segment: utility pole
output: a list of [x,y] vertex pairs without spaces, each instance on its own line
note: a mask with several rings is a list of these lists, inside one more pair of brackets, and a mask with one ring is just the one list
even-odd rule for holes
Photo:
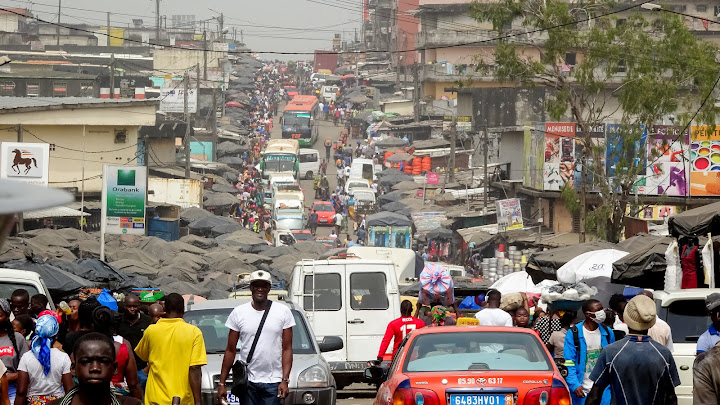
[[486,124],[484,131],[483,137],[484,149],[484,179],[483,183],[484,187],[484,198],[483,213],[487,216],[488,208],[488,193],[489,189],[488,172],[488,129]]
[[[207,39],[206,32],[204,29],[203,34],[203,80],[207,80]],[[198,82],[199,84],[199,71],[198,69]],[[199,85],[198,84],[198,89],[199,89]]]
[[188,102],[189,80],[189,75],[187,69],[184,74],[183,82],[184,86],[184,115],[186,126],[185,139],[185,178],[190,179],[190,131],[191,127],[190,120],[190,116],[188,110]]
[[240,30],[241,39],[241,43],[245,44],[244,43],[244,34],[243,30]]
[[212,126],[212,137],[213,141],[212,152],[212,161],[215,162],[217,161],[217,146],[218,142],[217,125],[217,100],[216,87],[213,83],[212,94],[212,112],[211,110],[212,118],[211,124]]
[[156,0],[156,38],[155,43],[160,43],[161,22],[160,11],[160,0]]
[[220,33],[220,37],[222,40],[222,42],[224,42],[225,36],[224,31],[223,33],[224,27],[224,14],[222,13],[220,13],[219,23]]
[[107,44],[108,48],[110,46],[111,38],[110,16],[110,12],[107,12],[107,24],[106,28],[107,38]]
[[110,98],[114,100],[114,90],[115,86],[114,71],[114,67],[115,61],[114,54],[115,53],[111,54],[110,75]]
[[419,84],[419,67],[416,62],[413,66],[413,74],[414,86],[413,90],[414,110],[414,120],[416,123],[420,121]]
[[[17,221],[18,225],[17,229],[18,233],[24,231],[24,221],[23,214],[24,213],[20,212],[17,215]],[[24,132],[22,124],[17,125],[17,142],[21,143],[22,141],[23,143],[23,132]]]
[[[586,215],[586,200],[587,184],[586,179],[587,171],[586,167],[587,157],[587,147],[584,143],[581,156],[581,166],[580,197],[580,208],[579,229],[580,227],[579,243],[584,243],[586,239],[585,219]],[[583,128],[586,135],[585,138],[589,138],[590,128]],[[585,143],[589,145],[589,142]]]
[[58,6],[57,23],[56,27],[57,43],[56,41],[57,46],[60,46],[60,35],[61,15],[61,6],[62,0],[58,0]]
[[449,182],[451,183],[455,182],[455,168],[456,164],[455,157],[456,150],[457,132],[457,116],[453,114],[453,119],[451,127],[450,153],[449,164]]

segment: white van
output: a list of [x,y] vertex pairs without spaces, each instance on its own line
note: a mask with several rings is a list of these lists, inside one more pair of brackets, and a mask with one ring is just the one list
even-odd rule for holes
[[345,192],[350,195],[352,195],[354,190],[372,191],[371,186],[369,181],[365,179],[351,177],[346,181],[345,188]]
[[349,178],[352,179],[352,178],[365,179],[369,181],[369,182],[373,182],[377,180],[377,174],[375,166],[372,159],[365,159],[359,158],[353,160],[351,164],[351,170]]
[[0,297],[10,297],[13,291],[20,289],[24,289],[32,296],[39,293],[45,295],[48,299],[48,309],[55,310],[55,305],[49,291],[44,282],[39,274],[32,271],[9,269],[3,268],[0,272]]
[[299,177],[304,175],[305,179],[312,180],[316,174],[320,172],[320,155],[318,150],[314,149],[300,149],[299,154]]
[[323,102],[327,103],[331,101],[335,101],[336,99],[337,92],[339,91],[339,87],[337,86],[322,86],[321,91],[321,98]]
[[393,263],[395,274],[399,284],[412,284],[416,275],[416,262],[417,256],[416,252],[410,249],[398,248],[377,247],[355,246],[347,248],[347,253],[366,260],[389,260]]
[[[323,353],[329,363],[339,389],[350,384],[363,381],[363,376],[367,361],[375,359],[388,323],[400,316],[400,305],[398,285],[393,263],[389,260],[367,260],[351,257],[336,257],[325,260],[305,260],[298,262],[294,268],[289,289],[289,299],[304,309],[317,339],[321,340],[326,336],[342,336],[344,343],[344,349]],[[387,351],[392,352],[392,343]]]

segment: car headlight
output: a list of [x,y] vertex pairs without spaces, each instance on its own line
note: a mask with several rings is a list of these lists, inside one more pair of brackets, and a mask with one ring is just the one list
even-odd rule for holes
[[328,379],[328,375],[325,369],[319,365],[315,365],[308,368],[301,372],[298,377],[298,388],[319,387],[323,387],[327,386]]

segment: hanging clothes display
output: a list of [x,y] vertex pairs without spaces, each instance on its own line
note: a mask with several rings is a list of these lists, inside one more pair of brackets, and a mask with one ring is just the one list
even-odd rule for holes
[[698,247],[695,245],[688,244],[683,247],[681,258],[682,272],[682,280],[681,287],[682,289],[693,288],[698,288],[698,280],[697,257]]

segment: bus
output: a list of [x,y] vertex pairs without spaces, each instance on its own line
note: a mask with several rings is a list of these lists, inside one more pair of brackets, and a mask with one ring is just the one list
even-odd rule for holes
[[[281,174],[291,176],[296,180],[298,179],[299,163],[299,147],[298,140],[294,139],[271,139],[262,153],[259,168],[263,179],[268,180],[271,175],[276,175]],[[270,192],[269,181],[266,181],[266,194]]]
[[297,139],[300,145],[311,147],[317,139],[319,130],[318,123],[320,112],[317,97],[308,95],[298,95],[289,102],[284,109],[282,120],[282,139]]

